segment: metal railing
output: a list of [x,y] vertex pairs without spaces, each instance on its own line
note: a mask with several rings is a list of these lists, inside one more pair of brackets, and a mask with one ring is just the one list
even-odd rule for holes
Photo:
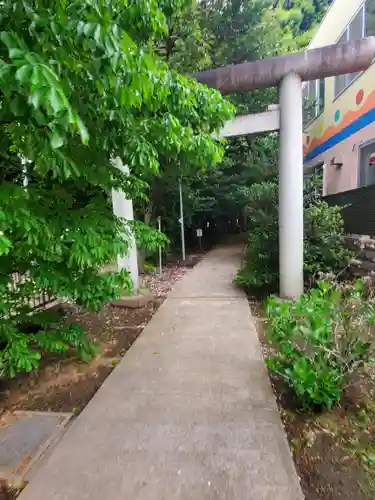
[[[9,285],[9,291],[11,296],[12,294],[18,306],[28,306],[32,310],[36,309],[41,308],[54,301],[55,297],[49,295],[46,291],[37,289],[30,278],[26,275],[28,274],[12,273]],[[29,291],[31,288],[31,293],[27,293],[27,297],[25,300],[20,292],[22,287],[29,287]],[[17,295],[20,296],[18,301]]]

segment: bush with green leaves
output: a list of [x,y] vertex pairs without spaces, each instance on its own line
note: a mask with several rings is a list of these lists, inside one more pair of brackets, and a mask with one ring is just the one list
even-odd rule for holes
[[278,250],[278,213],[277,208],[278,202],[277,185],[272,182],[263,182],[252,185],[249,190],[248,221],[248,235],[246,259],[244,267],[238,274],[236,279],[236,283],[250,290],[264,290],[271,289],[277,286],[278,276],[279,255]]
[[296,301],[282,301],[275,297],[269,298],[267,304],[267,338],[272,347],[270,357],[266,361],[270,370],[280,376],[294,393],[303,408],[325,407],[330,408],[334,403],[339,401],[344,388],[350,381],[350,376],[373,358],[375,313],[375,298],[365,287],[362,281],[347,285],[322,281],[317,283],[317,287],[311,290]]
[[[237,275],[236,282],[250,291],[276,291],[278,287],[279,257],[278,225],[278,187],[276,182],[264,182],[250,186],[248,210],[248,239],[246,259],[244,267]],[[316,280],[318,275],[329,273],[338,274],[347,268],[353,256],[353,252],[346,248],[345,241],[344,226],[340,207],[330,206],[321,199],[322,186],[319,177],[307,180],[304,197],[304,274],[306,283],[313,284]]]
[[319,201],[308,205],[304,212],[304,268],[306,281],[313,283],[319,274],[332,273],[336,274],[340,273],[344,275],[344,273],[354,255],[352,251],[347,248],[345,244],[344,222],[341,213],[342,207],[329,205],[323,201]]
[[74,353],[82,362],[89,362],[98,353],[98,346],[88,340],[80,325],[62,322],[59,314],[49,311],[40,311],[24,319],[25,323],[21,324],[19,315],[5,324],[0,323],[0,376],[8,376],[13,377],[19,372],[28,372],[38,368],[42,353]]

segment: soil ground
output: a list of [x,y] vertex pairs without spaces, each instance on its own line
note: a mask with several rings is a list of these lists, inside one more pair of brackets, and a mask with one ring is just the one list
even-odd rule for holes
[[[370,367],[355,380],[345,392],[341,405],[330,410],[314,413],[299,411],[293,397],[280,379],[270,372],[270,378],[278,403],[280,412],[289,441],[306,500],[369,500],[375,498],[375,369]],[[250,299],[250,306],[257,323],[257,327],[265,358],[269,355],[270,349],[265,336],[265,322],[259,302]]]
[[15,379],[0,380],[0,425],[5,424],[8,413],[14,410],[25,410],[67,412],[79,413],[86,405],[121,358],[136,339],[157,309],[159,308],[175,281],[180,279],[186,272],[188,268],[175,264],[165,268],[161,277],[155,273],[148,274],[144,276],[143,282],[156,297],[155,302],[139,309],[122,309],[106,305],[100,313],[89,313],[71,304],[63,304],[59,307],[63,308],[64,321],[78,323],[83,327],[89,339],[98,344],[100,348],[98,356],[89,363],[81,363],[73,357],[57,355],[45,356],[42,360],[38,371],[26,374],[19,374]]

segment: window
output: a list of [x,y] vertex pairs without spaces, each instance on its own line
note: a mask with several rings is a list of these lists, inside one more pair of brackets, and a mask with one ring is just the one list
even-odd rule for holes
[[372,163],[371,158],[375,152],[375,142],[371,142],[360,146],[359,152],[360,151],[359,177],[359,187],[361,187],[375,184],[375,167]]
[[323,79],[316,80],[307,82],[303,90],[304,116],[304,126],[306,126],[312,121],[324,110],[325,100],[325,80]]
[[[366,33],[365,18],[366,18],[365,11],[365,5],[363,5],[341,36],[337,43],[345,43],[351,41],[358,40],[364,37]],[[335,87],[334,92],[335,98],[339,96],[346,88],[348,86],[358,77],[360,73],[356,72],[351,74],[341,75],[335,77]],[[375,0],[369,0],[366,3],[366,11],[367,9],[367,4],[373,4],[375,12]],[[375,21],[375,15],[374,18]],[[374,26],[375,29],[375,23]]]
[[304,171],[304,190],[308,190],[310,192],[313,199],[317,199],[323,196],[324,174],[324,164],[321,162],[311,167],[306,167]]
[[349,30],[349,40],[359,40],[364,37],[364,10],[362,7],[350,24],[348,28]]
[[320,79],[319,81],[318,79],[318,104],[317,102],[318,108],[318,114],[319,114],[324,110],[325,102],[325,81],[324,79]]
[[340,75],[335,77],[335,86],[334,84],[335,90],[334,95],[336,97],[342,93],[345,89],[347,86],[347,75]]
[[367,0],[365,7],[365,20],[366,36],[375,36],[375,0]]

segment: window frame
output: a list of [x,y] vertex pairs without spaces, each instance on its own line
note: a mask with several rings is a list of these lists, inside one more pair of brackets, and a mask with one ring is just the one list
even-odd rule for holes
[[373,144],[375,144],[375,139],[373,138],[359,144],[358,148],[357,163],[357,188],[360,188],[375,185],[373,184],[361,184],[361,165],[362,155],[363,149]]
[[[310,96],[310,85],[315,84],[315,103],[312,108],[313,110],[313,116],[307,120],[304,119],[304,130],[306,130],[311,124],[314,121],[324,112],[325,106],[325,81],[324,77],[319,79],[307,81],[303,89],[303,92],[307,86],[308,90],[308,100]],[[323,89],[323,99],[321,99],[321,82],[324,82]],[[306,100],[306,98],[303,99]]]
[[[336,76],[334,79],[334,97],[333,102],[337,99],[358,79],[362,72],[355,73],[350,73],[342,75]],[[356,12],[350,21],[337,39],[336,43],[339,43],[345,34],[347,38],[344,40],[346,43],[350,41],[350,33],[353,22],[361,11],[362,13],[362,38],[366,37],[366,10],[367,0],[365,0],[361,6]],[[337,82],[340,77],[345,77],[345,84],[342,89],[337,92]]]

